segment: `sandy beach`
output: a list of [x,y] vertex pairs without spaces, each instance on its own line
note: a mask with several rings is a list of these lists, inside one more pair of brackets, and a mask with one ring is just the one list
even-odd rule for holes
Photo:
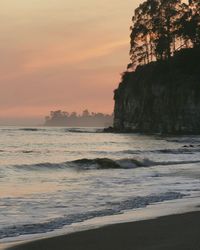
[[150,220],[127,223],[123,223],[104,227],[92,230],[84,231],[62,236],[58,236],[53,238],[39,240],[9,248],[9,250],[83,250],[148,250],[200,250],[200,239],[199,235],[200,229],[200,212],[192,212],[190,213],[176,215],[172,215]]

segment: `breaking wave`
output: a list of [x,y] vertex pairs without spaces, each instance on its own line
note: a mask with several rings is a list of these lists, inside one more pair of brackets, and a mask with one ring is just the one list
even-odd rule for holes
[[163,193],[155,195],[151,195],[142,197],[141,196],[135,197],[130,198],[126,200],[117,202],[111,202],[106,204],[106,208],[96,211],[89,211],[84,213],[78,214],[70,214],[41,223],[30,224],[20,225],[16,225],[0,229],[0,239],[11,237],[16,237],[22,235],[34,234],[45,233],[53,231],[57,229],[60,229],[67,225],[71,225],[72,223],[76,223],[80,222],[97,217],[119,214],[126,210],[136,209],[139,208],[143,208],[149,205],[161,202],[183,198],[185,195],[181,193],[177,192],[166,192],[168,193]]
[[115,160],[107,158],[100,158],[90,159],[85,158],[77,160],[60,163],[41,163],[30,165],[15,165],[14,167],[18,169],[27,170],[43,170],[48,169],[52,170],[65,169],[86,170],[90,170],[121,169],[132,169],[142,167],[165,166],[170,165],[187,164],[200,163],[200,160],[192,161],[165,161],[159,162],[153,161],[147,158],[141,159],[123,159]]

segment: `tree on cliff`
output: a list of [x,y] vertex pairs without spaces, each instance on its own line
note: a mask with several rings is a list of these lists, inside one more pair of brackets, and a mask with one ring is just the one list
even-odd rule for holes
[[191,0],[187,3],[181,0],[147,0],[138,7],[135,11],[135,13],[132,19],[133,23],[131,27],[131,44],[130,53],[131,63],[127,67],[134,67],[143,64],[147,64],[152,61],[159,60],[165,60],[169,58],[178,50],[184,47],[194,47],[200,45],[200,4],[199,0]]

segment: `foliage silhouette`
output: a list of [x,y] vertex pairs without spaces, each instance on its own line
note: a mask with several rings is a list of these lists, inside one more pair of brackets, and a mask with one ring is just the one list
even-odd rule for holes
[[173,56],[178,51],[184,48],[193,48],[200,45],[200,0],[190,0],[187,2],[180,0],[145,0],[135,11],[135,13],[132,19],[133,24],[131,27],[131,34],[130,55],[131,63],[127,67],[128,69],[135,68],[139,65],[144,65],[153,61],[166,60]]
[[113,114],[111,115],[100,113],[93,113],[95,112],[90,113],[87,109],[83,111],[81,115],[80,115],[75,112],[70,113],[65,111],[60,110],[52,111],[50,112],[50,116],[45,117],[45,125],[48,126],[57,126],[76,127],[101,127],[108,126],[112,125],[113,121]]

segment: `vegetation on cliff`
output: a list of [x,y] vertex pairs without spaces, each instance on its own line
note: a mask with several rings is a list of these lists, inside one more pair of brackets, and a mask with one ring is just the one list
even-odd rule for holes
[[115,90],[115,96],[114,125],[115,131],[127,132],[132,131],[155,133],[162,133],[175,134],[179,133],[192,134],[200,134],[200,47],[196,48],[182,50],[178,52],[171,58],[165,61],[153,62],[147,65],[139,66],[137,68],[134,72],[128,72],[124,73],[122,80],[117,90]]
[[131,62],[128,66],[128,68],[134,68],[138,65],[148,64],[152,61],[168,59],[175,54],[175,52],[183,48],[193,48],[200,45],[200,0],[189,0],[188,2],[181,0],[147,0],[138,7],[135,11],[135,13],[132,19],[133,23],[131,27],[131,45],[130,52]]
[[121,82],[114,96],[115,101],[114,118],[114,130],[123,132],[130,131],[136,131],[152,133],[183,133],[200,134],[200,0],[194,0],[185,1],[177,0],[147,0],[136,9],[131,30],[131,48],[130,50],[131,62],[128,66],[129,70],[123,73]]

